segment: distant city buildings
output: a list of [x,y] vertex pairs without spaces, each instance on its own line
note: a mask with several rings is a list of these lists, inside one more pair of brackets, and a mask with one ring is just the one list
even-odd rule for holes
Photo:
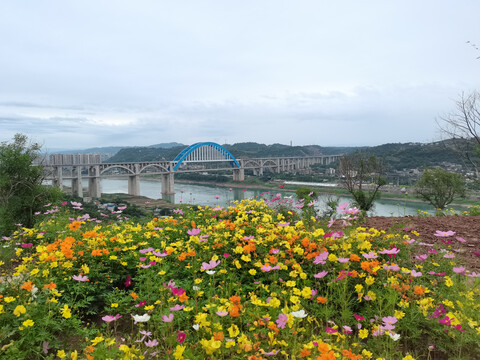
[[79,165],[98,164],[112,156],[110,154],[90,153],[79,153],[75,154],[52,154],[45,158],[45,162],[44,165]]

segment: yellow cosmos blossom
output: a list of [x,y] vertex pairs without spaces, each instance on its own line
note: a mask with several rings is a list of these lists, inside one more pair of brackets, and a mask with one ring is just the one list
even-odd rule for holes
[[177,345],[175,351],[174,350],[173,355],[176,360],[180,360],[184,359],[183,354],[186,348],[186,346]]
[[375,282],[375,280],[372,276],[368,276],[365,280],[365,283],[370,286],[371,285]]
[[15,298],[10,296],[8,297],[7,297],[3,300],[7,303],[9,303],[15,301]]
[[361,329],[359,332],[359,336],[362,340],[363,339],[367,338],[369,333],[367,329]]
[[22,316],[20,315],[26,313],[26,309],[23,305],[19,305],[14,309],[13,313],[18,317]]
[[66,354],[64,350],[58,350],[57,353],[57,358],[58,356],[61,360],[62,359],[66,357]]
[[238,326],[234,324],[233,324],[228,328],[229,336],[232,338],[234,338],[238,336],[240,332]]
[[257,274],[257,271],[254,269],[250,269],[249,272],[249,274],[253,276]]
[[32,327],[34,325],[34,321],[33,321],[30,319],[27,320],[22,323],[22,324],[25,328],[28,327]]
[[90,270],[87,264],[83,264],[81,267],[81,269],[84,275],[85,275],[89,274]]
[[63,317],[67,319],[70,318],[71,318],[71,309],[67,306],[69,305],[64,305],[64,307],[60,309],[60,311]]
[[445,278],[445,284],[448,288],[449,287],[453,286],[453,282],[451,278],[448,276],[443,277]]
[[213,336],[210,340],[202,339],[200,342],[205,351],[207,355],[212,355],[215,351],[216,350],[220,348],[222,343],[219,341],[214,340],[214,338]]
[[97,337],[93,340],[91,340],[93,346],[95,346],[99,343],[103,341],[105,339],[102,337]]

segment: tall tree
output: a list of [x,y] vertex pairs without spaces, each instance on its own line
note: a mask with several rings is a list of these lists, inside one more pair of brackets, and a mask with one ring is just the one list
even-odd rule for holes
[[459,154],[463,160],[466,167],[471,170],[475,174],[474,178],[478,181],[480,180],[480,94],[477,90],[468,94],[462,93],[459,99],[455,103],[455,110],[452,112],[441,117],[437,122],[443,135],[449,140],[446,145]]
[[439,168],[429,169],[425,170],[421,178],[415,186],[415,190],[419,197],[425,201],[428,202],[436,208],[442,210],[456,198],[465,196],[465,183],[463,178],[460,174],[447,171]]
[[47,201],[58,197],[59,193],[55,190],[42,185],[44,177],[43,170],[41,166],[35,164],[39,159],[40,146],[35,143],[31,143],[25,135],[20,134],[16,134],[12,142],[2,142],[0,145],[0,235],[4,236],[10,234],[15,228],[15,224],[18,223],[28,227],[33,226],[34,220],[34,212],[40,209],[43,204]]
[[376,157],[357,150],[356,152],[342,156],[340,159],[337,171],[340,181],[346,190],[351,194],[354,199],[354,205],[364,212],[371,210],[374,206],[374,202],[380,195],[379,189],[387,183],[383,176],[384,170],[384,166],[382,161]]

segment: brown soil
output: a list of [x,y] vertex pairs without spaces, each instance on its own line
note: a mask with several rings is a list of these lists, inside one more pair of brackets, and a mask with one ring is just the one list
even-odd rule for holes
[[[372,217],[367,219],[366,226],[375,228],[381,230],[401,230],[406,227],[410,227],[419,233],[418,239],[426,243],[446,245],[441,241],[450,239],[453,243],[449,244],[455,249],[459,250],[459,256],[465,260],[468,270],[479,272],[480,268],[480,256],[473,253],[473,251],[480,252],[480,216],[456,216],[434,217],[416,217],[408,216],[406,217]],[[438,237],[434,235],[437,230],[444,231],[456,231],[454,236],[447,238]],[[467,241],[463,243],[456,240],[457,235]]]

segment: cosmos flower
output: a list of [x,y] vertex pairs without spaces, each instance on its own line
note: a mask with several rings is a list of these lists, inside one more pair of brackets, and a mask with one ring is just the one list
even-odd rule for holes
[[85,282],[89,280],[90,279],[86,276],[82,275],[73,275],[72,278],[77,281],[81,282]]

